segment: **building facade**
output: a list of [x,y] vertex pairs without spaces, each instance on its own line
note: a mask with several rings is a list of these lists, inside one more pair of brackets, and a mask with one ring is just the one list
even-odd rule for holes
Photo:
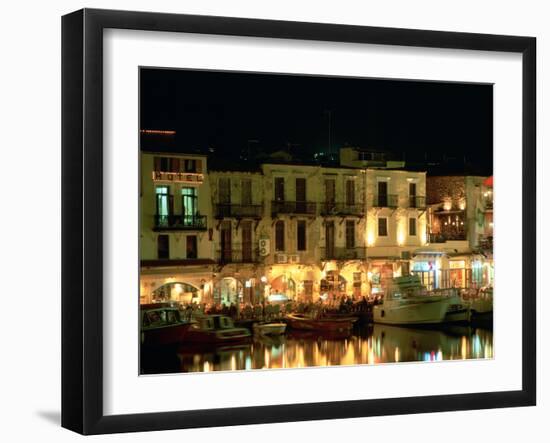
[[[141,198],[141,301],[146,302],[169,299],[184,302],[227,304],[239,302],[255,304],[270,300],[289,299],[302,302],[331,301],[344,295],[355,299],[384,291],[391,278],[413,272],[419,273],[426,284],[433,288],[457,284],[441,270],[455,268],[453,253],[472,254],[468,239],[449,239],[453,244],[437,243],[435,217],[444,222],[444,218],[433,205],[427,205],[427,184],[425,172],[408,171],[395,162],[384,162],[382,158],[356,160],[347,147],[342,153],[342,166],[331,166],[266,163],[252,171],[207,170],[207,157],[182,154],[142,153]],[[460,264],[464,269],[472,267],[472,258]]]
[[427,178],[429,249],[419,255],[417,269],[425,271],[430,266],[426,263],[430,261],[437,270],[436,284],[442,287],[452,286],[477,288],[494,284],[494,266],[492,250],[493,240],[493,204],[492,177],[472,176],[431,176]]

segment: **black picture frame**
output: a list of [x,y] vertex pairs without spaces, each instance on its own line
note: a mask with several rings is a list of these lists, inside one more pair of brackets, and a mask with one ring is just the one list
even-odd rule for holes
[[[95,434],[312,420],[525,406],[536,405],[536,94],[536,38],[525,37],[325,24],[207,16],[83,9],[62,17],[62,426],[83,434]],[[103,132],[103,31],[108,28],[307,40],[506,52],[522,54],[522,182],[523,186],[522,229],[522,389],[515,391],[446,395],[229,408],[106,416],[103,412],[102,272],[103,260],[102,196]]]

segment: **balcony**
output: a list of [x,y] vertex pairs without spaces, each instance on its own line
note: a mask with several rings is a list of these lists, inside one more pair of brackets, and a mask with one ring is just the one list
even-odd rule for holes
[[261,260],[257,249],[253,248],[252,244],[248,245],[236,244],[232,244],[230,248],[219,250],[217,250],[216,254],[216,258],[218,262],[222,264],[241,263],[257,263]]
[[408,207],[410,208],[425,209],[426,207],[426,198],[423,196],[409,196],[408,199]]
[[398,208],[398,196],[393,194],[385,194],[383,195],[375,195],[373,199],[373,207],[380,208]]
[[207,230],[206,216],[200,215],[158,215],[154,215],[154,230]]
[[325,202],[321,204],[320,213],[324,216],[328,216],[332,215],[341,216],[357,216],[359,217],[364,216],[365,212],[364,206],[359,204],[352,204],[329,202]]
[[225,204],[217,204],[215,207],[215,214],[216,218],[250,218],[259,219],[262,217],[263,207],[262,205],[247,205]]
[[347,248],[343,247],[335,247],[333,248],[321,248],[321,260],[325,261],[328,260],[362,260],[366,259],[366,248],[364,247]]
[[312,202],[280,201],[272,201],[272,218],[280,214],[307,215],[316,215],[316,203]]

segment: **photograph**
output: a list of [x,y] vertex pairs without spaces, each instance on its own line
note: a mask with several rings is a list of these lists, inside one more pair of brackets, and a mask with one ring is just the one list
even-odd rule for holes
[[[139,366],[141,375],[306,368],[450,361],[493,359],[494,262],[493,257],[493,84],[188,69],[139,67],[139,213],[139,294],[127,294],[139,303]],[[135,223],[135,214],[128,214],[128,223]]]

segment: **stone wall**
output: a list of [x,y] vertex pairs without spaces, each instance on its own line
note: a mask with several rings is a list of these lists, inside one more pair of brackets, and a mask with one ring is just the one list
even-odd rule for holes
[[435,204],[440,203],[450,198],[452,200],[453,206],[458,206],[458,201],[465,199],[465,180],[463,176],[428,176],[426,179],[426,188],[427,204]]

